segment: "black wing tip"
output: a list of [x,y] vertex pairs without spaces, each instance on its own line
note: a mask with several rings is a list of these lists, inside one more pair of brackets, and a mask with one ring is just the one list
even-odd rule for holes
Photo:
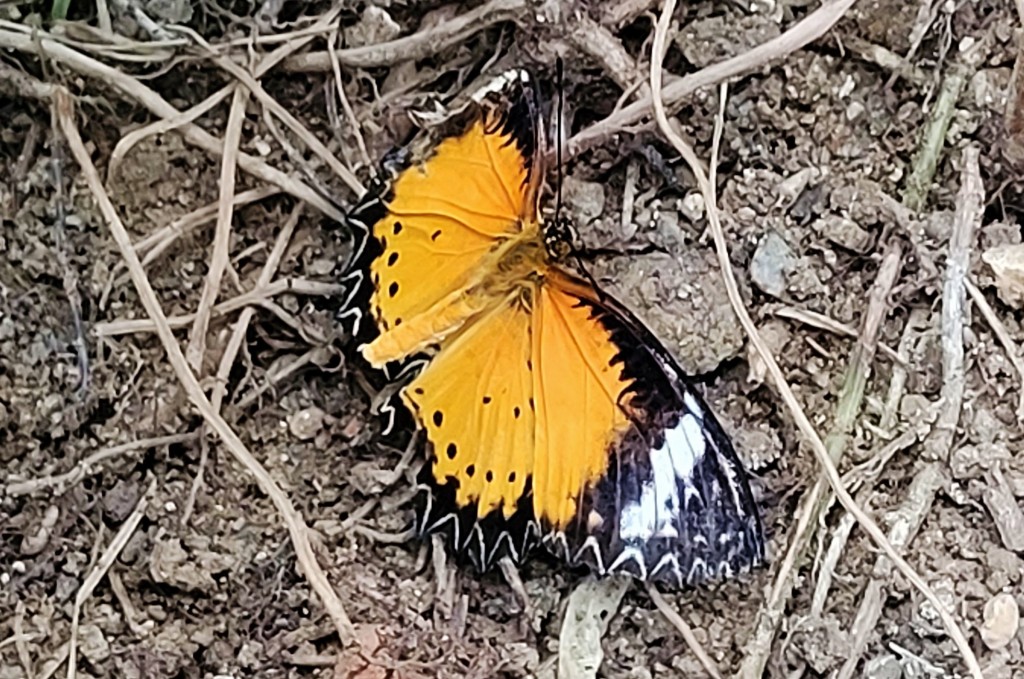
[[540,131],[540,93],[538,81],[529,69],[518,67],[503,71],[475,91],[471,96],[473,101],[483,108],[490,108],[494,113],[489,121],[492,129],[510,137],[529,165],[532,162],[541,144]]

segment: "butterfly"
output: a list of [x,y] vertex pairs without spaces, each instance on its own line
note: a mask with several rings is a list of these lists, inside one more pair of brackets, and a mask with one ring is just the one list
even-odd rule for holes
[[626,307],[600,290],[582,270],[566,263],[564,242],[542,222],[540,205],[544,176],[544,146],[537,83],[527,71],[516,68],[497,77],[435,129],[422,132],[409,145],[384,159],[381,180],[347,216],[356,248],[342,279],[347,292],[340,314],[362,359],[397,385],[397,395],[387,407],[390,426],[407,421],[426,460],[419,478],[422,492],[417,522],[420,533],[442,533],[450,550],[485,571],[504,556],[519,564],[538,543],[573,566],[585,565],[600,574],[625,573],[646,581],[682,587],[747,571],[765,561],[764,533],[746,473],[724,430],[665,347]]

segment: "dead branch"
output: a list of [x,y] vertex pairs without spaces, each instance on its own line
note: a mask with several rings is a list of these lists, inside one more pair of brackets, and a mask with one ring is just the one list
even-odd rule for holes
[[[130,99],[139,103],[156,115],[166,118],[174,118],[181,113],[161,96],[138,80],[48,37],[24,35],[0,29],[0,47],[7,48],[51,58],[84,75],[100,79]],[[292,195],[307,202],[339,222],[344,222],[344,214],[333,204],[302,182],[246,153],[238,153],[238,164],[243,170],[268,183],[276,185]],[[207,151],[215,156],[219,156],[223,149],[224,142],[197,125],[189,123],[179,129],[187,141]]]
[[[705,199],[709,224],[715,242],[717,255],[730,302],[742,326],[761,357],[776,387],[805,439],[812,447],[839,501],[857,520],[874,541],[893,561],[901,572],[933,605],[975,679],[983,679],[980,666],[966,638],[955,620],[925,581],[899,554],[872,518],[863,512],[843,486],[841,478],[824,445],[793,393],[773,356],[746,310],[733,273],[727,244],[718,214],[716,192],[695,153],[669,122],[662,96],[662,66],[668,29],[675,0],[666,0],[655,34],[651,62],[651,86],[655,116],[659,128],[690,166]],[[841,0],[818,10],[841,7],[845,10],[852,4],[852,0]],[[725,88],[720,96],[720,117],[724,117]],[[744,674],[741,670],[741,675],[759,679],[762,673]],[[722,125],[716,122],[715,134],[720,137]]]
[[[840,19],[856,0],[835,0],[826,3],[784,33],[744,53],[674,80],[664,88],[663,97],[666,108],[671,109],[681,104],[684,98],[701,89],[760,68],[771,61],[785,56],[822,36]],[[604,119],[583,130],[567,141],[563,154],[566,161],[621,130],[644,124],[645,128],[651,126],[650,114],[652,105],[652,97],[645,95],[633,103],[614,112]]]
[[194,440],[197,435],[193,433],[186,433],[136,440],[102,449],[90,455],[78,463],[70,470],[64,473],[22,481],[9,481],[3,489],[3,495],[10,497],[17,497],[33,493],[43,489],[56,488],[56,492],[60,493],[87,476],[93,469],[106,460],[127,453]]
[[132,246],[131,240],[105,190],[77,129],[71,96],[59,89],[56,96],[61,128],[128,267],[134,284],[148,315],[153,322],[173,368],[185,391],[210,428],[215,431],[238,462],[253,475],[263,491],[270,497],[286,525],[301,570],[319,596],[334,624],[342,643],[349,644],[355,640],[355,630],[343,606],[316,560],[305,521],[265,468],[249,451],[235,432],[212,406],[188,365],[180,346],[175,339],[145,272]]
[[[495,24],[520,19],[528,9],[528,2],[524,0],[491,0],[473,10],[453,18],[429,29],[387,42],[340,50],[334,54],[341,65],[365,68],[392,65],[399,62],[424,59],[436,54],[446,48],[460,44],[475,34]],[[332,67],[332,55],[327,51],[302,53],[284,61],[283,70],[290,72],[329,72]]]
[[[792,532],[789,548],[776,574],[770,595],[759,610],[754,625],[754,633],[748,643],[740,674],[745,677],[759,676],[763,671],[771,652],[773,640],[795,589],[801,565],[806,556],[831,501],[828,479],[823,474],[801,500],[797,525]],[[849,436],[860,410],[881,324],[889,307],[889,296],[898,276],[901,265],[901,249],[894,243],[886,252],[870,294],[868,308],[864,316],[858,341],[851,352],[843,386],[836,409],[834,424],[824,443],[828,458],[833,465],[839,463],[845,450]]]

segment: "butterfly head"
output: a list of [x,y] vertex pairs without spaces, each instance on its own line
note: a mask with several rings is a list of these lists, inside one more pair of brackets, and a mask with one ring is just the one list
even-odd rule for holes
[[557,262],[564,263],[575,253],[579,251],[581,246],[578,232],[570,217],[563,213],[554,215],[552,219],[544,225],[544,241],[545,247],[550,257]]

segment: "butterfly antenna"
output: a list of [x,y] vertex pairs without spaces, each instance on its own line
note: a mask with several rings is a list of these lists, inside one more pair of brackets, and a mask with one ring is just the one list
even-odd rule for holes
[[573,231],[569,226],[562,223],[563,149],[564,132],[563,128],[564,82],[564,63],[561,57],[556,58],[556,83],[558,92],[556,116],[556,150],[557,180],[555,219],[555,225],[565,236],[565,242],[568,246],[569,253],[576,262],[577,268],[588,281],[596,292],[602,301],[605,296],[603,290],[598,286],[596,281],[584,264],[581,253],[573,237]]
[[559,55],[556,61],[556,80],[558,92],[556,118],[556,155],[557,177],[555,223],[561,229],[562,203],[563,167],[562,149],[563,143],[563,104],[564,100],[563,61]]

